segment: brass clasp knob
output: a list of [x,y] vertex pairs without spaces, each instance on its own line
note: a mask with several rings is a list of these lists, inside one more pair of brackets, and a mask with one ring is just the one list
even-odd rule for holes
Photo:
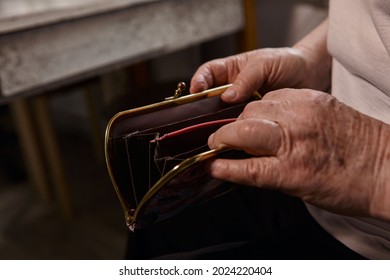
[[177,89],[175,90],[175,94],[173,96],[165,98],[165,100],[170,100],[178,98],[182,95],[183,91],[185,91],[186,87],[186,84],[183,82],[179,82],[177,85]]

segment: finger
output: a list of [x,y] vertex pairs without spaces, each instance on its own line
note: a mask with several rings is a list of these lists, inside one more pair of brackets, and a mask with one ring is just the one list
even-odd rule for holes
[[264,96],[263,94],[262,100],[284,100],[289,99],[297,96],[293,96],[292,94],[300,92],[305,91],[305,89],[301,89],[285,88],[281,88],[283,89],[279,89],[267,92]]
[[278,187],[284,174],[281,171],[281,165],[279,161],[276,157],[262,157],[260,158],[253,158],[237,160],[221,159],[216,159],[209,162],[206,167],[209,174],[215,178],[240,184],[262,187],[270,187],[268,186]]
[[288,100],[292,102],[300,103],[300,100],[305,100],[309,99],[313,100],[319,98],[324,98],[329,99],[330,95],[327,93],[315,90],[300,88],[284,88],[282,89],[275,90],[267,93],[262,97],[262,100],[275,100],[286,101]]
[[206,63],[199,67],[193,76],[191,80],[191,84],[190,91],[191,93],[195,93],[217,86],[227,84],[233,82],[228,80],[228,59],[217,59]]
[[279,123],[283,123],[290,118],[296,117],[294,111],[291,109],[293,105],[290,100],[261,100],[257,101],[254,101],[247,104],[240,116],[240,120],[256,118],[259,119],[265,119]]
[[264,119],[246,119],[244,120],[240,120],[226,125],[222,127],[209,137],[208,145],[213,149],[226,147],[245,151],[250,154],[259,156],[264,155],[276,155],[281,147],[283,138],[283,133],[282,129],[278,123]]
[[285,114],[285,110],[283,110],[284,106],[282,105],[280,101],[268,100],[260,100],[258,101],[254,101],[247,104],[244,109],[240,116],[240,120],[256,118],[261,119],[266,119],[274,121],[278,121],[280,114]]
[[222,94],[222,98],[225,102],[230,103],[237,103],[242,102],[246,100],[261,87],[263,79],[262,80],[261,74],[259,77],[259,69],[255,69],[259,66],[255,65],[247,65],[237,76],[234,81],[232,86]]

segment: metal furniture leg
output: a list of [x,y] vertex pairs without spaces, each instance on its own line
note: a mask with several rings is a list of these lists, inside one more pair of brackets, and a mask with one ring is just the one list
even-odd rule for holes
[[29,108],[28,100],[25,98],[20,98],[10,103],[10,107],[18,135],[20,140],[21,147],[25,160],[25,166],[28,172],[30,180],[38,192],[42,200],[49,201],[51,195],[48,181],[48,177],[45,169],[44,162],[38,141],[36,132],[34,128],[34,124]]

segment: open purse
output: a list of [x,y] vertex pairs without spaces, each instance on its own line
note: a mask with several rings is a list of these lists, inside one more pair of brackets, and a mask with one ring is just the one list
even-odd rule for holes
[[[235,120],[243,110],[246,104],[227,104],[221,101],[220,95],[231,85],[228,85],[180,97],[185,83],[179,83],[175,96],[158,103],[120,112],[111,119],[107,126],[105,140],[105,153],[107,166],[112,182],[125,213],[126,222],[131,231],[143,228],[151,224],[170,217],[191,206],[202,203],[232,190],[232,184],[210,177],[205,170],[204,165],[209,158],[217,157],[238,158],[248,156],[242,152],[223,149],[209,150],[207,143],[208,137],[220,127]],[[253,98],[258,99],[260,95],[254,94]]]

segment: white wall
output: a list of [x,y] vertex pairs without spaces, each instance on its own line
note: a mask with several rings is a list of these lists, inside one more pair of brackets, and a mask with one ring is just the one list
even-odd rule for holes
[[[327,14],[327,0],[255,0],[256,25],[257,35],[259,44],[258,47],[276,47],[291,46],[326,18]],[[185,79],[191,76],[192,74],[205,58],[210,58],[221,57],[235,53],[234,40],[227,38],[222,38],[200,49],[195,47],[157,59],[152,64],[153,77],[156,82],[167,81],[174,79]]]
[[260,45],[260,47],[270,47],[291,46],[326,18],[327,14],[327,0],[256,0],[256,7],[257,21],[256,23],[257,33]]

